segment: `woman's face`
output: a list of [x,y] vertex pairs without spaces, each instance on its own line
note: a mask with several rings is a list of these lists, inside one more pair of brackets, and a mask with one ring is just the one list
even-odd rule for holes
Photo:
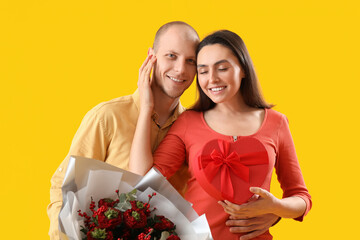
[[237,101],[241,93],[240,92],[241,79],[245,76],[243,71],[237,58],[230,49],[220,44],[215,44],[211,45],[208,45],[202,48],[198,54],[197,61],[197,68],[199,85],[205,94],[215,103],[223,103],[229,101]]

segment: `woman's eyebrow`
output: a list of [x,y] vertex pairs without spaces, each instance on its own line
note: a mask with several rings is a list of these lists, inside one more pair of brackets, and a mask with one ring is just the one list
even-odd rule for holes
[[[228,63],[228,60],[224,59],[222,60],[220,60],[214,63],[216,64],[213,65],[218,65],[222,63]],[[197,67],[199,68],[204,67],[208,67],[208,65],[204,64],[198,64]]]

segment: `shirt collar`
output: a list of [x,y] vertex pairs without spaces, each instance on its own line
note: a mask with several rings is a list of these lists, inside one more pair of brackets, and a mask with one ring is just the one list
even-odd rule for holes
[[140,110],[140,100],[139,91],[137,88],[134,93],[132,95],[133,100],[138,110],[139,112]]

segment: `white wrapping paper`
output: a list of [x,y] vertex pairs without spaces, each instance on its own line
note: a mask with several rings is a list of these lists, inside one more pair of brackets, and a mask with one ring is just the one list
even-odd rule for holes
[[103,198],[117,199],[115,191],[118,189],[120,193],[125,193],[129,192],[135,188],[138,190],[137,195],[139,201],[147,202],[149,193],[157,192],[156,196],[152,198],[150,204],[152,208],[156,207],[155,215],[163,215],[172,221],[176,226],[176,231],[182,240],[205,240],[212,239],[210,231],[205,215],[199,216],[190,205],[171,185],[157,170],[153,168],[143,177],[113,166],[104,162],[83,157],[71,156],[62,187],[63,203],[59,216],[59,226],[61,233],[63,239],[77,240],[81,238],[80,226],[84,226],[83,218],[78,215],[78,210],[86,211],[90,215],[89,205],[92,197],[95,202]]

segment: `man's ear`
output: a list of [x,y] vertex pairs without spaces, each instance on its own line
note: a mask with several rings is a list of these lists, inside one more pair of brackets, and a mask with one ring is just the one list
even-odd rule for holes
[[154,51],[153,48],[150,47],[148,50],[148,57],[150,55],[154,55]]

